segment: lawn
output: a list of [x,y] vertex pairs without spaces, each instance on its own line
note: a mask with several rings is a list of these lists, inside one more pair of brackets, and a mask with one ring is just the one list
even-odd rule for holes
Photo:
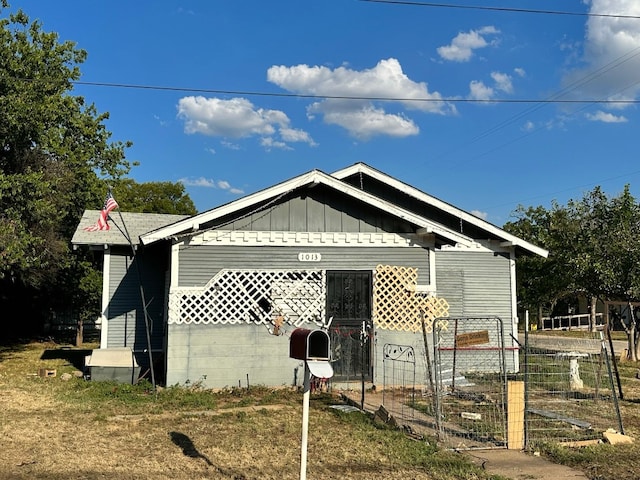
[[[0,451],[0,479],[260,479],[299,479],[302,405],[302,392],[291,388],[275,389],[257,386],[216,391],[206,390],[195,384],[154,389],[146,382],[134,385],[87,381],[74,375],[84,352],[52,343],[30,343],[0,347],[0,432],[2,436]],[[359,412],[347,413],[333,407],[345,404],[337,394],[312,395],[310,419],[307,475],[311,479],[363,479],[498,480],[471,462],[468,456],[448,450],[436,444],[433,438],[419,440],[379,423]],[[637,480],[640,476],[640,440],[630,445],[601,444],[582,448],[571,448],[550,444],[536,446],[543,456],[581,470],[592,480]],[[640,380],[636,379],[637,365],[628,362],[620,365],[624,398],[620,403],[626,434],[640,439]],[[42,377],[37,373],[44,368],[56,374]]]
[[[88,381],[74,376],[78,371],[74,366],[84,353],[52,343],[31,343],[0,347],[0,420],[2,440],[0,451],[0,479],[7,479],[255,479],[299,479],[302,405],[302,393],[291,388],[273,389],[258,386],[214,392],[195,385],[175,386],[154,391],[148,383],[132,385]],[[310,419],[307,474],[309,478],[336,479],[460,479],[479,480],[496,479],[471,463],[466,456],[439,448],[432,439],[417,441],[396,430],[376,424],[366,415],[359,412],[346,413],[332,407],[343,403],[337,395],[312,395]],[[42,368],[49,370],[49,376],[37,375]]]

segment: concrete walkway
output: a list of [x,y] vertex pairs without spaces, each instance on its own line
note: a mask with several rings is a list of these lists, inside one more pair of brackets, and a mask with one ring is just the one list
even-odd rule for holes
[[480,466],[488,472],[495,475],[500,475],[510,479],[519,480],[588,480],[587,476],[581,472],[572,468],[556,464],[541,457],[528,454],[518,450],[494,450],[468,451],[462,453],[470,458],[472,462]]

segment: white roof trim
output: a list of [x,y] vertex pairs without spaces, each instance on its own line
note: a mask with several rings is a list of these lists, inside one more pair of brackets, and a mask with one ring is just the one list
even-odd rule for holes
[[549,252],[544,249],[506,232],[502,229],[454,206],[429,195],[363,163],[358,163],[335,172],[331,175],[340,180],[357,173],[364,173],[400,191],[421,201],[431,205],[445,212],[458,217],[465,221],[494,235],[506,241],[511,242],[513,246],[522,248],[530,252],[546,258]]
[[254,204],[273,198],[312,182],[313,177],[315,170],[276,185],[241,198],[235,201],[207,211],[185,220],[166,227],[149,232],[140,237],[142,244],[145,245],[191,230],[194,225],[201,225]]
[[345,183],[338,179],[317,170],[313,171],[242,198],[236,201],[208,211],[191,218],[148,233],[141,236],[141,241],[144,245],[182,233],[189,231],[195,222],[201,225],[262,201],[265,201],[294,190],[308,184],[321,183],[387,212],[399,218],[415,224],[422,228],[430,229],[434,233],[455,242],[468,246],[474,244],[473,239],[379,198]]

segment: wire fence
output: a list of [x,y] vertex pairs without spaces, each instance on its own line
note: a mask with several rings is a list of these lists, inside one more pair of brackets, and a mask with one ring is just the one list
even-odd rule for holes
[[437,440],[448,448],[469,449],[533,448],[541,442],[572,443],[600,439],[604,431],[612,428],[624,434],[616,389],[614,360],[601,332],[579,331],[570,338],[523,334],[519,340],[497,316],[471,318],[450,318],[429,332],[424,331],[424,347],[385,343],[383,350],[383,383],[381,392],[367,392],[368,400],[384,407],[384,413],[394,424],[412,432],[419,432]]
[[602,438],[602,432],[610,428],[623,431],[613,372],[612,359],[600,332],[584,332],[580,337],[568,338],[551,338],[541,339],[537,336],[526,335],[521,376],[525,383],[525,442],[528,447],[540,442],[579,442]]

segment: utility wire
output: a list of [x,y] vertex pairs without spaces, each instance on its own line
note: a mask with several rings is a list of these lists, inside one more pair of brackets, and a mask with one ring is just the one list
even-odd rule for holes
[[507,7],[476,6],[472,5],[450,4],[423,2],[416,2],[396,0],[359,0],[363,2],[390,4],[397,5],[426,7],[437,8],[463,9],[519,13],[574,16],[589,17],[621,18],[626,19],[640,19],[640,16],[634,15],[612,14],[605,14],[585,12],[528,9]]
[[[118,83],[73,81],[74,85],[101,87],[168,91],[215,94],[223,95],[263,96],[270,97],[299,98],[343,100],[358,100],[400,102],[443,103],[474,103],[493,104],[497,103],[528,104],[548,103],[559,104],[581,104],[585,103],[606,104],[640,104],[640,99],[636,100],[577,99],[548,98],[544,99],[494,99],[488,100],[482,99],[460,98],[389,97],[343,95],[327,95],[271,92],[238,90],[205,89],[201,88],[145,85]],[[23,79],[27,81],[34,81],[29,79]]]

